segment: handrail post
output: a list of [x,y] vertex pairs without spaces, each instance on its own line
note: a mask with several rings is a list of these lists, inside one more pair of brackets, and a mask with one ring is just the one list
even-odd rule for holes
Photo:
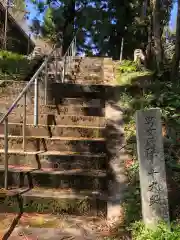
[[66,55],[64,61],[63,71],[62,84],[64,82],[66,73]]
[[46,62],[45,69],[45,84],[44,93],[45,101],[45,105],[47,105],[47,88],[48,74],[48,69],[47,64]]
[[26,141],[26,92],[24,95],[24,104],[23,109],[24,107],[23,112],[23,150],[25,153]]
[[55,51],[55,80],[57,83],[57,66],[58,68],[57,63],[57,48]]
[[34,126],[38,126],[38,78],[39,77],[35,78],[34,87]]
[[4,150],[5,158],[4,167],[5,171],[4,175],[5,173],[4,178],[4,187],[7,191],[8,187],[8,117],[5,118],[4,131]]

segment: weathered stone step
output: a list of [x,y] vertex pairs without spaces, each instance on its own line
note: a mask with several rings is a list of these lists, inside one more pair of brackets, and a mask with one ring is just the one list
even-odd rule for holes
[[[67,239],[80,240],[84,240],[84,238],[83,227],[82,230],[79,226],[77,227],[74,226],[74,228],[64,229],[48,227],[43,228],[41,227],[38,228],[37,226],[35,227],[24,226],[24,224],[21,226],[16,226],[14,230],[8,239],[9,240],[16,240],[21,238],[22,237],[26,237],[23,239],[37,239],[37,235],[39,240],[47,240],[51,239],[54,240]],[[87,233],[87,230],[86,232],[86,237],[90,237],[87,239],[100,239],[100,233],[99,235],[97,234]]]
[[86,80],[101,80],[102,78],[102,72],[99,72],[99,69],[93,69],[92,71],[89,69],[88,68],[84,69],[81,68],[80,70],[81,71],[76,73],[75,71],[74,75],[70,76],[73,78],[78,79],[76,80],[80,79],[84,79],[84,83],[86,84]]
[[106,216],[107,208],[106,199],[106,195],[98,192],[94,193],[91,191],[79,192],[79,194],[76,192],[69,192],[64,190],[48,189],[41,188],[39,189],[28,189],[23,189],[8,191],[8,194],[1,194],[0,203],[0,212],[3,213],[5,212],[10,213],[18,213],[22,211],[26,213],[43,213],[47,214],[49,213],[53,215],[66,214],[84,215],[97,216]]
[[[105,101],[103,100],[102,99],[100,104],[96,103],[88,103],[89,100],[90,102],[93,98],[98,100],[99,101],[100,99],[97,95],[93,93],[93,94],[89,93],[85,94],[77,93],[70,93],[70,95],[65,93],[65,97],[61,96],[62,95],[57,95],[54,97],[50,90],[49,95],[47,98],[47,104],[50,105],[56,105],[65,106],[72,105],[76,107],[92,107],[96,108],[99,107],[103,108],[105,105]],[[9,93],[5,93],[0,95],[0,102],[6,102],[8,106],[7,107],[12,105],[12,104],[19,94],[15,94],[15,95]],[[74,102],[72,99],[72,103],[66,104],[63,103],[63,99],[65,99],[66,98],[79,98],[83,99],[82,105],[78,104],[76,100]],[[27,95],[27,104],[32,106],[33,108],[34,102],[34,94],[31,94],[31,93]],[[40,105],[44,105],[45,101],[44,95],[44,91],[40,93],[39,100],[38,100]],[[23,105],[24,103],[24,98],[21,98],[18,105]],[[3,107],[3,106],[4,105],[0,106]],[[6,106],[5,104],[4,108]]]
[[21,89],[25,87],[27,83],[26,81],[21,81],[7,80],[0,80],[0,89],[2,90],[4,88],[11,87],[18,90],[19,89]]
[[[81,76],[80,77],[70,76],[72,77],[68,76],[67,76],[64,81],[65,83],[70,84],[76,84],[83,85],[85,83],[87,85],[100,85],[104,86],[106,85],[102,77],[96,78],[85,77]],[[91,92],[86,94],[84,92],[83,97],[88,96],[89,96],[89,98],[95,97],[98,98],[98,96],[101,97],[101,95],[97,93],[92,94]],[[82,95],[82,93],[80,93],[76,94],[77,97],[81,97]],[[55,76],[53,75],[51,75],[51,80],[55,80]],[[64,96],[68,96],[67,94]],[[59,79],[58,79],[59,81],[61,80]]]
[[[75,169],[60,171],[54,170],[54,171],[46,169],[36,169],[24,167],[19,167],[10,165],[8,171],[8,187],[37,187],[67,189],[72,188],[70,189],[79,190],[101,190],[105,191],[107,189],[106,176],[106,171],[98,170],[83,170]],[[0,186],[3,187],[4,185],[4,166],[0,166]]]
[[[97,108],[99,107],[104,108],[105,106],[105,101],[104,101],[100,99],[95,99],[77,98],[59,98],[59,104],[58,102],[57,107],[69,106],[70,105],[76,107],[90,107]],[[7,109],[12,105],[12,101],[6,102],[8,101],[3,101],[3,99],[1,99],[0,102],[0,109],[5,108],[3,109]],[[16,108],[17,108],[24,105],[21,103],[16,106]],[[42,105],[40,102],[39,105]],[[33,106],[30,107],[33,108]]]
[[73,83],[76,84],[83,84],[85,82],[90,85],[91,84],[95,85],[102,84],[100,85],[105,85],[104,80],[102,78],[97,80],[95,79],[91,80],[87,79],[85,81],[83,77],[80,77],[82,78],[68,80],[67,82],[70,84],[70,83],[73,84]]
[[[56,114],[59,115],[61,114],[66,115],[77,115],[75,114],[82,116],[97,116],[101,117],[105,115],[105,109],[99,108],[95,108],[89,107],[91,108],[85,107],[76,107],[72,106],[62,107],[56,107],[52,105],[53,106],[40,106],[39,109],[39,114],[43,114],[52,115]],[[24,108],[23,106],[19,106],[19,107],[13,109],[12,114],[23,114]],[[29,105],[29,108],[28,106],[26,112],[28,115],[32,115],[34,111],[34,109],[33,105]],[[5,109],[1,108],[2,112],[5,113],[8,109],[9,108]]]
[[[41,114],[45,114],[50,115],[54,114],[61,115],[61,114],[66,115],[74,115],[89,116],[104,116],[105,114],[105,109],[103,108],[97,107],[99,108],[87,107],[75,107],[71,105],[72,106],[66,106],[60,107],[62,106],[57,107],[52,105],[53,106],[40,106],[38,111],[40,115]],[[29,105],[26,110],[26,112],[29,116],[29,114],[33,114],[34,110],[34,109],[33,105]],[[12,112],[18,114],[23,113],[23,106],[19,106],[19,107],[14,109]]]
[[[65,77],[64,82],[69,83],[73,80],[75,80],[74,84],[75,83],[83,83],[87,85],[88,83],[90,86],[91,82],[93,85],[93,81],[96,84],[101,83],[103,79],[102,74],[100,73],[94,72],[93,74],[91,71],[83,70],[87,72],[83,73],[73,73],[73,71],[66,74]],[[56,72],[54,71],[50,71],[52,72],[48,72],[49,78],[54,79],[56,79]],[[58,79],[60,83],[61,82],[61,78],[62,74],[61,72],[57,72],[57,81]]]
[[[68,115],[76,115],[95,116],[104,116],[105,112],[105,108],[100,107],[85,107],[70,105],[66,106],[56,105],[40,105],[38,111],[39,114],[45,114],[49,115],[54,114],[61,115],[59,114]],[[20,104],[13,109],[12,114],[14,113],[19,114],[23,114],[24,110],[24,106]],[[26,113],[29,114],[33,114],[34,110],[34,104],[28,104],[26,107]],[[7,111],[8,110],[8,106],[6,106],[5,104],[0,108],[3,113]]]
[[105,102],[103,100],[99,99],[94,99],[78,98],[65,98],[63,99],[64,98],[60,99],[60,101],[59,105],[63,106],[64,105],[78,105],[82,107],[100,107],[104,108],[105,106]]
[[[73,152],[60,152],[56,151],[40,152],[25,152],[25,153],[21,150],[9,150],[8,159],[9,166],[10,165],[15,165],[18,167],[27,167],[39,169],[40,168],[51,170],[56,170],[63,171],[61,170],[79,169],[84,170],[82,169],[99,170],[97,169],[106,170],[108,165],[108,160],[106,156],[106,154],[93,154]],[[0,149],[0,165],[4,165],[4,158],[5,160],[4,150]]]
[[[47,90],[48,102],[49,104],[60,103],[63,97],[64,98],[75,98],[96,99],[106,99],[106,86],[101,84],[94,84],[94,85],[91,83],[87,84],[83,82],[81,83],[83,84],[79,84],[73,83],[75,84],[67,83],[51,83]],[[24,88],[17,89],[10,85],[9,87],[3,88],[3,92],[2,90],[0,96],[0,101],[6,101],[7,103],[12,102],[14,101],[23,89]],[[34,93],[34,86],[31,86],[27,93],[27,100],[28,104],[33,103]],[[44,83],[40,82],[39,87],[39,100],[43,105],[44,101]],[[21,99],[20,101],[21,105],[23,103],[23,99]]]
[[[88,66],[86,65],[77,67],[79,66],[75,65],[73,69],[73,66],[68,69],[66,73],[68,74],[66,75],[72,74],[73,77],[74,73],[76,75],[83,75],[87,76],[89,75],[90,77],[94,75],[98,75],[101,76],[102,74],[102,67],[100,66]],[[51,64],[48,70],[47,74],[50,75],[56,75],[56,72],[58,76],[59,75],[62,75],[62,70],[63,70],[61,65],[57,66],[57,72],[56,71],[56,65],[52,64]],[[44,73],[45,75],[45,72]]]
[[27,82],[21,81],[23,82],[19,81],[15,81],[9,80],[11,81],[6,80],[8,81],[4,80],[6,81],[0,81],[0,100],[3,99],[12,99],[12,98],[14,99],[20,94],[23,89],[27,84]]
[[[106,146],[105,139],[103,138],[92,138],[94,139],[86,138],[73,138],[57,137],[53,137],[49,138],[49,137],[44,138],[40,137],[26,137],[26,151],[66,151],[83,152],[98,153],[105,152],[106,150]],[[20,136],[9,136],[8,141],[8,145],[9,149],[14,149],[18,150],[22,148],[23,138]],[[4,136],[0,134],[0,148],[4,150]]]
[[[29,238],[37,239],[44,240],[50,240],[48,239],[57,240],[61,240],[67,236],[67,239],[75,238],[72,240],[84,240],[84,228],[89,235],[90,235],[90,239],[99,239],[98,236],[100,237],[103,232],[107,227],[106,219],[102,219],[101,217],[92,216],[82,216],[68,215],[64,214],[55,216],[50,214],[27,213],[23,213],[19,218],[18,224],[11,234],[8,240],[17,240],[22,234],[22,232]],[[0,230],[0,239],[3,239],[3,237],[8,231],[12,223],[18,216],[14,213],[0,213],[0,223],[1,221]]]
[[[27,137],[31,136],[48,137],[74,137],[99,138],[105,137],[105,128],[80,126],[73,126],[61,125],[55,126],[49,125],[51,126],[44,125],[40,125],[36,127],[32,125],[26,125],[26,135]],[[21,124],[16,124],[10,123],[8,126],[8,132],[9,136],[22,136],[23,134],[23,125]],[[4,124],[0,124],[0,135],[4,135]]]
[[[39,124],[46,125],[72,125],[76,126],[80,125],[98,127],[105,127],[105,122],[106,122],[104,117],[90,116],[86,116],[68,115],[62,115],[52,114],[48,115],[44,114],[40,114],[38,119],[39,123]],[[14,114],[12,113],[8,116],[9,122],[14,123],[23,123],[23,113],[18,115],[19,114]],[[34,116],[32,115],[28,115],[26,120],[27,124],[33,124],[34,118]]]
[[85,81],[84,84],[79,84],[61,83],[52,83],[48,91],[48,92],[52,94],[51,97],[53,99],[58,99],[61,95],[61,98],[69,97],[70,98],[75,98],[82,97],[94,99],[95,98],[105,99],[106,95],[106,87],[102,85],[86,85]]

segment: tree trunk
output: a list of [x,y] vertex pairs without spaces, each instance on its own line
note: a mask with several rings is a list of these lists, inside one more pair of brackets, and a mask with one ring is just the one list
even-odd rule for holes
[[151,67],[150,68],[152,67],[152,36],[153,38],[152,34],[153,26],[152,21],[152,17],[151,13],[149,19],[148,34],[148,44],[146,48],[146,57],[147,65]]
[[180,0],[178,0],[178,7],[177,14],[176,31],[176,35],[175,50],[174,57],[173,55],[172,68],[171,79],[174,83],[175,80],[177,80],[178,73],[179,69],[180,53]]
[[63,30],[63,54],[65,54],[72,40],[72,38],[74,34],[74,27],[76,14],[75,5],[75,0],[71,0],[66,9],[64,13],[65,21],[64,27]]
[[161,36],[161,25],[160,8],[160,4],[161,0],[154,0],[152,1],[153,19],[153,24],[154,42],[154,50],[156,61],[157,68],[158,72],[162,71],[163,69],[163,50]]

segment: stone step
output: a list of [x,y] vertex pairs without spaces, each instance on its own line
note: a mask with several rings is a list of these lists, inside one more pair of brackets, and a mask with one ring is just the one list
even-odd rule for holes
[[[66,115],[70,115],[89,116],[104,116],[105,114],[105,108],[95,107],[96,108],[90,107],[74,107],[73,105],[67,106],[62,106],[64,107],[59,106],[59,107],[54,105],[42,106],[44,105],[40,106],[39,107],[38,111],[40,115],[41,114],[54,115],[54,114],[61,115],[61,114]],[[23,106],[19,106],[12,111],[12,113],[21,114],[23,113],[24,109],[24,107]],[[27,105],[26,112],[29,116],[30,115],[34,113],[34,109],[33,105],[29,105],[28,107]]]
[[[101,217],[91,216],[86,216],[64,215],[66,214],[60,215],[43,214],[33,213],[22,213],[18,218],[18,223],[8,239],[9,240],[16,240],[20,237],[25,237],[30,238],[37,239],[44,240],[46,239],[59,240],[69,236],[70,237],[66,239],[71,239],[73,235],[73,240],[84,240],[84,232],[90,234],[90,239],[99,239],[98,236],[100,236],[107,227],[106,219],[102,219]],[[0,239],[6,238],[9,229],[13,221],[17,220],[17,215],[14,213],[0,213],[0,223],[1,221],[0,230]],[[37,228],[39,230],[37,233]],[[24,236],[21,234],[24,233]]]
[[[84,107],[79,104],[75,104],[65,105],[64,103],[64,106],[59,103],[62,101],[64,101],[59,98],[58,103],[56,100],[56,105],[42,105],[43,102],[39,101],[39,108],[38,110],[39,114],[56,114],[61,115],[59,114],[70,115],[76,115],[95,116],[104,116],[105,114],[105,103],[101,102],[103,103],[97,104],[96,106]],[[2,113],[7,112],[10,107],[12,104],[14,99],[9,100],[2,98],[0,101],[0,110]],[[34,103],[33,99],[30,98],[27,102],[26,110],[27,114],[33,114],[34,110]],[[24,112],[24,107],[21,100],[21,102],[12,110],[12,113],[20,114]],[[51,101],[51,102],[55,103],[55,100]],[[6,102],[6,104],[3,103]]]
[[79,84],[61,83],[52,83],[48,91],[52,94],[51,98],[59,98],[59,96],[63,97],[63,98],[67,97],[72,98],[82,97],[94,99],[95,98],[105,99],[106,95],[106,87],[102,85],[86,85],[85,81],[84,84]]
[[54,240],[67,239],[80,240],[84,240],[84,236],[83,229],[85,233],[86,231],[86,237],[88,237],[88,239],[100,239],[99,235],[95,234],[89,233],[82,228],[82,229],[79,227],[69,229],[49,228],[36,227],[34,228],[22,225],[23,226],[16,226],[13,232],[8,239],[9,240],[26,239],[37,239],[37,235],[38,236],[38,240],[47,240],[51,239]]
[[103,61],[104,58],[94,57],[85,57],[81,59],[80,60],[81,65],[89,65],[87,66],[96,65],[102,65]]
[[[98,170],[92,170],[74,169],[59,171],[60,170],[44,169],[37,169],[26,167],[21,167],[14,165],[9,165],[8,172],[8,185],[10,188],[15,187],[26,187],[35,188],[39,187],[59,189],[74,189],[75,191],[82,190],[93,190],[97,191],[102,190],[104,191],[107,190],[106,171]],[[0,165],[0,187],[4,187],[4,166]]]
[[[98,79],[94,78],[93,79],[88,77],[85,80],[85,77],[81,76],[76,77],[71,75],[67,75],[64,80],[65,83],[68,84],[75,84],[84,85],[82,84],[91,85],[100,85],[104,86],[107,85],[104,81],[102,77],[96,78]],[[86,95],[84,94],[83,93],[84,98],[85,96],[89,96],[89,98],[96,97],[96,98],[101,97],[101,95],[97,93],[96,94],[94,93],[95,94],[90,93],[86,93]],[[51,81],[56,81],[54,80],[61,82],[61,78],[56,77],[58,78],[56,79],[54,75],[51,75]],[[76,94],[77,97],[79,97],[83,94],[81,93],[78,93],[78,95]],[[68,96],[67,94],[66,96]]]
[[[59,98],[59,103],[55,106],[58,107],[68,106],[81,107],[85,107],[100,108],[98,107],[104,108],[105,106],[105,101],[104,101],[100,99],[95,99],[77,98]],[[12,101],[6,102],[8,101],[3,101],[3,99],[1,99],[0,102],[0,109],[7,109],[12,105]],[[18,103],[16,107],[16,108],[24,105],[22,103]],[[41,104],[39,103],[39,105],[43,105]],[[33,106],[30,107],[33,108]],[[32,103],[33,105],[33,100]]]
[[68,83],[71,84],[83,84],[85,82],[90,85],[91,84],[95,85],[102,84],[100,85],[105,85],[104,80],[102,78],[97,80],[93,79],[93,80],[86,79],[88,80],[84,80],[84,78],[80,78],[76,79],[72,78],[71,80],[67,80]]
[[[74,137],[79,138],[77,137],[96,138],[100,138],[105,137],[105,128],[82,126],[73,126],[61,125],[55,126],[49,125],[51,126],[44,125],[40,125],[36,127],[33,126],[35,125],[26,125],[26,137],[32,136],[45,137]],[[8,132],[9,136],[22,136],[23,134],[23,124],[17,124],[9,123],[8,128]],[[4,124],[0,124],[0,135],[4,135]]]
[[[9,165],[15,165],[18,167],[28,167],[37,169],[41,168],[49,170],[47,171],[53,170],[51,171],[56,170],[58,171],[74,169],[87,170],[87,169],[94,170],[106,170],[108,167],[108,160],[106,154],[91,154],[87,153],[69,152],[60,152],[56,151],[40,152],[41,151],[35,152],[24,152],[21,150],[9,150],[8,153],[8,161]],[[5,156],[4,154],[4,150],[0,149],[0,165],[4,165]]]
[[[102,73],[98,73],[94,71],[94,72],[81,69],[80,71],[82,72],[78,73],[77,73],[74,71],[73,70],[67,73],[66,72],[65,78],[69,84],[69,81],[73,80],[73,79],[77,81],[78,83],[81,80],[83,80],[83,83],[87,84],[88,83],[92,83],[93,81],[99,83],[103,80]],[[55,70],[53,71],[49,71],[48,73],[48,77],[52,79],[56,79],[57,76],[57,81],[58,80],[61,80],[62,76],[62,72],[61,71],[57,71],[57,75]],[[83,73],[82,71],[87,71]]]
[[85,191],[79,192],[74,191],[51,189],[43,189],[45,188],[33,189],[22,188],[20,189],[9,190],[6,194],[1,194],[0,201],[0,212],[3,213],[5,212],[10,213],[18,213],[23,211],[25,213],[32,213],[36,212],[36,213],[57,215],[62,214],[88,215],[91,216],[106,216],[107,208],[106,200],[107,200],[106,195],[100,192]]
[[[106,122],[104,117],[90,116],[86,116],[70,115],[66,115],[60,114],[62,115],[52,114],[48,114],[50,115],[44,114],[40,114],[38,120],[39,121],[38,123],[42,125],[72,125],[77,126],[79,125],[95,127],[105,127]],[[8,117],[9,122],[12,123],[23,123],[23,113],[21,114],[16,114],[11,113]],[[28,115],[26,120],[27,124],[33,124],[34,120],[34,116],[32,115]]]
[[[47,97],[47,105],[55,105],[59,107],[68,106],[81,107],[104,108],[105,106],[105,100],[101,99],[99,99],[97,95],[93,93],[84,94],[81,98],[82,93],[74,93],[73,92],[74,96],[70,97],[65,93],[66,95],[64,99],[61,95],[52,96],[54,95],[52,94],[50,90]],[[16,94],[14,95],[9,93],[5,93],[0,95],[1,113],[2,109],[6,110],[9,106],[13,105],[12,104],[18,96],[20,94]],[[29,106],[30,104],[33,109],[34,101],[34,94],[32,93],[28,93],[27,96],[27,103]],[[45,104],[44,91],[39,95],[39,96],[38,101],[40,106]],[[24,102],[24,98],[21,98],[17,105],[23,106]],[[76,100],[76,98],[81,99],[83,100],[80,101]],[[94,96],[94,100],[92,102],[92,100]],[[69,100],[63,100],[66,99],[69,98]],[[69,94],[72,95],[72,93]],[[5,105],[2,104],[5,103]]]
[[[102,84],[94,84],[90,83],[86,85],[83,81],[82,84],[72,83],[51,83],[47,90],[47,101],[49,105],[55,104],[59,104],[61,103],[63,98],[75,98],[94,99],[100,99],[105,100],[106,98],[106,88],[108,87]],[[10,86],[11,87],[5,88],[4,87],[3,93],[2,91],[0,95],[0,99],[1,103],[3,101],[12,104],[13,102],[17,97],[23,89],[23,88],[17,90]],[[33,104],[34,102],[34,88],[35,87],[31,86],[27,93],[27,103],[29,104]],[[39,87],[39,102],[43,105],[45,100],[44,97],[44,83],[41,83]],[[24,100],[23,98],[18,102],[22,105]]]
[[[102,67],[100,65],[94,66],[95,65],[90,66],[86,65],[80,65],[77,64],[73,65],[66,70],[67,75],[69,73],[80,74],[84,75],[83,74],[88,76],[89,73],[89,75],[96,74],[102,75]],[[50,74],[55,75],[56,73],[56,64],[54,63],[53,63],[49,65],[48,69],[47,74]],[[62,70],[63,70],[62,66],[60,63],[58,64],[57,65],[57,74],[61,75],[62,74]],[[43,71],[43,74],[45,74],[45,71]]]
[[4,81],[0,81],[0,100],[4,98],[5,99],[13,99],[11,98],[15,99],[21,92],[27,84],[29,82],[19,81],[15,81],[9,80],[11,81],[6,80]]
[[11,87],[15,89],[20,89],[25,87],[27,83],[26,81],[21,81],[7,80],[1,80],[0,83],[0,89],[7,88],[7,87]]
[[[102,84],[95,84],[89,83],[89,84],[84,81],[80,84],[76,83],[67,83],[53,82],[51,78],[51,81],[47,89],[48,100],[53,100],[60,101],[60,99],[65,98],[77,98],[96,99],[105,99],[106,95],[106,86]],[[39,83],[39,93],[41,97],[41,99],[44,99],[44,83],[40,82],[42,83]],[[34,95],[34,88],[32,85],[27,94],[28,98],[33,99]],[[4,94],[1,94],[0,99],[7,97],[8,100],[8,98],[7,94],[5,91]],[[11,95],[14,99],[17,95],[17,94],[12,92]]]
[[[106,143],[104,138],[92,138],[94,139],[86,138],[76,138],[54,137],[48,138],[50,137],[26,137],[26,151],[64,151],[83,152],[98,153],[102,153],[106,151]],[[8,139],[8,148],[14,150],[18,150],[22,148],[23,140],[24,139],[20,136],[9,136]],[[4,136],[0,134],[0,149],[4,149]]]

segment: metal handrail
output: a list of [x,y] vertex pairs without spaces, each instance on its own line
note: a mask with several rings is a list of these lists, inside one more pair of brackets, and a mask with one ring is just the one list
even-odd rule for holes
[[[5,119],[12,111],[16,106],[17,104],[23,96],[27,91],[34,81],[38,76],[46,65],[54,52],[56,49],[56,45],[49,55],[41,65],[39,68],[28,83],[11,106],[8,110],[6,114],[4,114],[4,115],[0,120],[0,125]],[[76,39],[76,34],[72,41],[69,47],[68,48],[68,49],[63,57],[65,60],[66,56],[67,58],[68,52],[73,43],[74,39]]]
[[[34,125],[38,127],[38,99],[39,95],[38,88],[38,77],[41,72],[45,67],[45,106],[47,103],[47,79],[48,81],[47,74],[47,66],[48,62],[54,53],[55,51],[56,57],[56,78],[57,76],[57,49],[56,44],[55,46],[49,55],[41,65],[39,68],[27,84],[22,91],[15,100],[11,106],[8,110],[3,116],[0,120],[0,124],[4,123],[4,152],[5,156],[4,167],[5,168],[4,185],[5,189],[8,189],[8,117],[12,111],[17,105],[20,100],[24,97],[24,104],[23,125],[23,151],[25,151],[26,126],[26,98],[27,92],[32,84],[34,83]],[[62,58],[63,62],[63,68],[62,73],[61,80],[63,83],[66,72],[66,65],[68,64],[72,64],[72,62],[76,54],[76,35],[75,35],[68,49]],[[65,58],[70,57],[70,61],[67,62]]]
[[[0,124],[4,122],[4,121],[16,106],[19,101],[20,101],[23,96],[27,91],[29,88],[33,83],[40,73],[41,71],[44,67],[48,61],[50,57],[48,57],[42,64],[35,74],[33,76],[31,79],[22,91],[17,98],[13,103],[6,113],[4,115],[0,120]],[[51,55],[53,52],[55,51],[51,52]]]
[[76,46],[76,37],[79,31],[79,28],[76,32],[76,33],[67,50],[66,51],[66,52],[63,57],[63,65],[62,78],[62,82],[64,82],[66,74],[66,73],[69,69],[67,68],[70,68],[70,65],[71,67],[74,60],[74,58],[76,54],[77,49]]

